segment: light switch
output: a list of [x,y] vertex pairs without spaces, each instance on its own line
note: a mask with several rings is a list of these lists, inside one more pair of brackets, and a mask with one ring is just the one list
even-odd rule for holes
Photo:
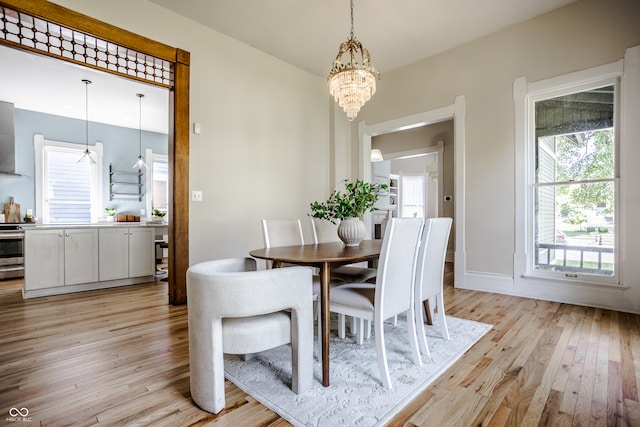
[[201,131],[201,124],[196,122],[194,122],[193,126],[193,130],[194,134],[199,135],[200,135]]
[[202,191],[194,191],[196,190],[192,191],[192,201],[200,202],[204,199],[202,199],[203,195],[202,196]]

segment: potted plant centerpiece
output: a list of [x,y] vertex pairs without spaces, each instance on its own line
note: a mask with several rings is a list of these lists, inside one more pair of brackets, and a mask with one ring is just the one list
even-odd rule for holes
[[359,179],[354,182],[347,180],[343,181],[345,188],[344,192],[334,189],[327,200],[322,203],[317,202],[312,202],[310,206],[312,213],[309,215],[315,218],[327,220],[335,224],[339,222],[337,233],[340,239],[344,242],[346,246],[358,246],[366,235],[366,228],[362,219],[365,213],[372,210],[378,198],[378,192],[388,189],[388,185],[380,183],[378,184],[367,183]]

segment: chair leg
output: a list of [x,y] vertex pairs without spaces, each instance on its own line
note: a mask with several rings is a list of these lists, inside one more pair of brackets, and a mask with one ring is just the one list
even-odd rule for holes
[[346,336],[346,324],[345,315],[339,312],[338,317],[338,337],[343,340]]
[[384,340],[384,322],[381,321],[376,324],[375,333],[375,337],[377,357],[382,383],[384,387],[388,389],[393,389],[388,368],[385,343]]
[[411,349],[412,356],[414,364],[420,366],[422,365],[422,361],[419,348],[415,321],[410,321],[410,319],[415,319],[415,311],[413,307],[406,313],[407,319],[407,329],[409,342]]
[[357,341],[359,345],[363,345],[364,339],[364,332],[365,324],[366,320],[359,318],[353,318],[357,326],[357,331],[356,333]]
[[450,340],[450,335],[449,333],[445,315],[444,302],[443,297],[443,293],[437,294],[437,303],[438,313],[437,311],[438,320],[441,326],[442,335],[445,340]]
[[321,321],[320,316],[320,302],[319,297],[314,303],[314,311],[313,320],[317,322],[317,339],[315,345],[315,352],[317,360],[321,360],[322,356],[322,346],[323,338]]
[[365,339],[367,339],[367,340],[371,338],[371,331],[372,321],[368,320],[364,320],[365,324],[364,325],[365,335]]
[[417,300],[415,306],[414,315],[415,319],[414,322],[416,329],[416,333],[419,346],[421,353],[431,358],[426,337],[424,324],[424,320],[423,316],[424,314],[422,301]]
[[299,394],[311,388],[313,384],[313,319],[310,319],[306,316],[301,316],[292,311],[291,324],[291,338],[292,360],[292,391]]

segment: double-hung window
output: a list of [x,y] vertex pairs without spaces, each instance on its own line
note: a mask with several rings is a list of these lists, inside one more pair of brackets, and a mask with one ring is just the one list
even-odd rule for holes
[[102,144],[98,143],[88,148],[97,163],[90,163],[86,157],[83,161],[78,161],[83,155],[85,149],[84,145],[45,140],[41,135],[35,135],[36,180],[36,211],[44,223],[56,224],[75,223],[89,223],[97,221],[102,209],[102,181],[101,177],[102,163]]
[[597,283],[618,284],[618,215],[618,136],[617,128],[619,76],[609,74],[600,76],[591,76],[584,81],[563,80],[559,85],[536,85],[526,96],[527,127],[526,208],[526,274],[535,277]]

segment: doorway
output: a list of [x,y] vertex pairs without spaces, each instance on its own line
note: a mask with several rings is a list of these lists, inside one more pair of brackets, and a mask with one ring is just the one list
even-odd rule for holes
[[446,201],[454,205],[452,210],[454,222],[452,227],[451,238],[454,243],[453,253],[447,253],[447,261],[455,261],[455,273],[454,286],[463,286],[466,267],[464,238],[465,230],[465,208],[464,204],[465,194],[465,161],[464,157],[465,145],[465,133],[464,129],[465,117],[465,96],[458,96],[452,105],[429,111],[392,120],[369,125],[361,122],[359,126],[359,178],[371,182],[371,159],[372,137],[389,134],[400,131],[438,123],[449,120],[453,120],[453,170],[453,194],[444,194],[442,201]]
[[[169,304],[186,304],[186,272],[189,264],[188,195],[189,149],[189,78],[190,56],[189,52],[160,43],[44,0],[34,0],[27,2],[20,0],[3,0],[2,17],[6,19],[9,13],[14,18],[19,15],[19,22],[24,17],[27,21],[34,22],[34,17],[71,30],[74,35],[80,34],[84,37],[94,37],[134,51],[166,62],[170,67],[173,79],[170,85],[172,90],[169,99],[169,147],[168,151],[169,165],[169,207],[170,215],[173,219],[169,225]],[[41,53],[37,48],[21,43],[19,37],[12,40],[5,33],[5,39],[1,40],[3,44],[17,49]],[[81,65],[87,64],[61,54],[43,53],[53,58]],[[136,80],[141,79],[114,71],[88,65],[93,68]],[[180,170],[179,175],[174,172]]]

